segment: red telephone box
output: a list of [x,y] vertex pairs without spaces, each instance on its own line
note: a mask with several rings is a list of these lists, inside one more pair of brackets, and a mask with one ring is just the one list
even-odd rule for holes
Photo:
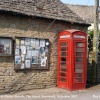
[[87,55],[87,37],[86,33],[82,32],[78,30],[66,30],[64,31],[59,34],[58,47],[58,68],[57,83],[57,87],[64,88],[70,90],[74,90],[85,89],[86,87],[86,73],[87,57],[86,59]]

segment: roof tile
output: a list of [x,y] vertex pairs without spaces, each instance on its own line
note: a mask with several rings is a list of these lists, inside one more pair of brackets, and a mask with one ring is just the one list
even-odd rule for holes
[[85,25],[89,25],[89,24],[77,15],[67,7],[65,6],[67,5],[63,4],[60,0],[0,0],[0,10],[7,11],[9,11],[13,12],[20,13],[30,16],[34,16],[48,18],[54,19],[61,20],[73,23],[83,24]]

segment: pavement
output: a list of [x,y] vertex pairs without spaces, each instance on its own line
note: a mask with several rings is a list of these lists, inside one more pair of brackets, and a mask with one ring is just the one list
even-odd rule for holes
[[70,91],[63,89],[55,87],[46,89],[38,89],[26,91],[18,92],[19,93],[10,94],[0,95],[0,100],[72,100],[70,99],[75,100],[99,100],[100,98],[100,85],[95,85],[97,86],[94,86],[90,88],[84,89],[86,90],[71,91]]

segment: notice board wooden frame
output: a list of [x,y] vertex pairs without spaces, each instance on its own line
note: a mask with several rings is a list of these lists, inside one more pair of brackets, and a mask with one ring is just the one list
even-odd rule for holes
[[[50,48],[50,44],[49,39],[35,38],[27,37],[15,37],[15,41],[14,50],[15,52],[16,46],[17,46],[16,43],[16,39],[21,39],[19,40],[24,39],[25,41],[26,38],[30,39],[34,39],[39,40],[39,44],[40,42],[40,40],[45,40],[45,44],[46,46],[44,48],[48,47],[47,50],[48,48],[48,52],[45,53],[45,57],[47,57],[45,68],[44,66],[41,66],[41,64],[32,64],[32,58],[26,58],[26,54],[25,56],[25,60],[30,60],[31,64],[30,66],[32,67],[28,68],[27,68],[24,66],[26,68],[22,69],[21,68],[22,64],[21,66],[22,62],[21,64],[16,64],[15,61],[15,57],[14,58],[14,70],[23,70],[28,69],[41,70],[48,70],[49,68],[49,58]],[[21,43],[21,41],[19,47],[22,46]],[[16,57],[16,55],[14,51],[14,53]],[[24,64],[25,66],[25,61]],[[21,51],[19,52],[21,53]],[[21,54],[19,55],[21,56]],[[47,45],[46,44],[47,42]],[[40,48],[39,49],[40,51]],[[27,50],[26,51],[27,53]]]

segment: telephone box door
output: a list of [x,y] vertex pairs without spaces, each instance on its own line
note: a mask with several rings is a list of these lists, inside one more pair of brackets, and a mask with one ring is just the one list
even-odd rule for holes
[[84,88],[85,88],[86,82],[86,67],[85,69],[86,65],[86,41],[85,40],[83,41],[74,41],[74,52],[75,50],[74,55],[74,64],[73,62],[74,66],[73,64],[74,68],[74,73],[73,77],[74,75],[73,80],[73,86],[74,90],[76,87],[76,89],[81,88],[79,89]]
[[68,68],[69,64],[69,60],[68,62],[69,56],[69,41],[65,40],[66,41],[59,41],[58,46],[58,74],[57,78],[58,76],[57,82],[57,86],[63,88],[67,88],[68,86],[68,72],[69,68],[68,70],[69,66]]

